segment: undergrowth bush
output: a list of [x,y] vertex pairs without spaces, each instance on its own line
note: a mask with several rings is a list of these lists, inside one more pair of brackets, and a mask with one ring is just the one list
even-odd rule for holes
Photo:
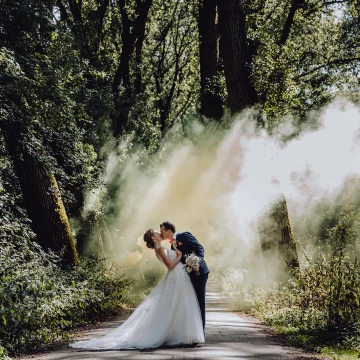
[[359,305],[360,293],[360,278],[359,265],[344,257],[341,263],[335,264],[324,259],[313,263],[307,263],[297,277],[290,281],[281,289],[268,289],[258,293],[255,302],[255,310],[268,324],[294,326],[307,331],[315,331],[323,329],[332,329],[356,325],[360,319]]
[[325,258],[312,263],[308,262],[294,280],[289,280],[284,288],[260,289],[255,294],[253,311],[254,315],[260,318],[268,325],[275,326],[279,332],[295,342],[314,348],[336,345],[338,347],[360,350],[360,339],[359,334],[360,326],[360,308],[359,304],[360,294],[360,275],[358,263],[345,256],[341,262],[335,263]]
[[4,232],[0,239],[0,337],[2,345],[12,354],[24,353],[30,349],[34,350],[42,344],[58,340],[66,336],[68,330],[109,315],[115,315],[123,303],[132,281],[126,278],[123,272],[98,260],[83,259],[80,267],[64,269],[60,266],[61,260],[56,254],[46,253],[35,243],[25,239],[8,242]]
[[273,288],[253,288],[246,285],[246,277],[243,271],[234,269],[227,272],[222,281],[224,294],[228,296],[240,308],[245,304],[251,304],[253,313],[267,324],[275,326],[284,333],[288,333],[311,337],[311,341],[319,341],[324,344],[336,343],[352,348],[360,349],[359,331],[360,327],[360,270],[357,255],[359,251],[358,244],[358,217],[350,213],[340,216],[337,225],[329,231],[328,243],[312,258],[306,255],[306,260],[299,270],[295,271],[292,279],[280,287],[274,284]]
[[10,358],[8,357],[6,349],[2,346],[0,344],[0,360],[10,360]]

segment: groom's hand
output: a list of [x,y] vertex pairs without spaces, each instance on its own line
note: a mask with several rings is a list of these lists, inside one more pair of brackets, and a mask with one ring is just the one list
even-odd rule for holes
[[176,255],[178,256],[182,256],[182,252],[179,250],[177,249],[179,248],[175,248]]

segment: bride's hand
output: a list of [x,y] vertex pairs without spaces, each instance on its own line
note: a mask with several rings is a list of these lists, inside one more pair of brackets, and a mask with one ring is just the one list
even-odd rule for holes
[[182,252],[176,248],[175,249],[176,255],[178,256],[182,256]]

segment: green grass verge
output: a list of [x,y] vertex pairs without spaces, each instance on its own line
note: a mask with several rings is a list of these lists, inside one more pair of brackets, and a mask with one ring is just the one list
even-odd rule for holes
[[[355,360],[360,358],[360,351],[351,347],[340,343],[337,343],[329,332],[311,332],[313,333],[305,332],[295,327],[275,326],[274,327],[276,334],[280,336],[292,345],[304,348],[307,350],[315,351],[322,359],[347,360]],[[360,339],[351,338],[347,340],[348,343],[360,341]]]

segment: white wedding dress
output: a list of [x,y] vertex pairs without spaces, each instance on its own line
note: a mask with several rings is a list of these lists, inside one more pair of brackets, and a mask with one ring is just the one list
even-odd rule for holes
[[[180,261],[173,270],[169,270],[166,275],[156,286],[125,322],[117,328],[101,338],[96,338],[84,341],[75,342],[69,345],[74,348],[101,349],[134,349],[155,348],[161,346],[175,346],[179,345],[201,343],[205,342],[201,315],[196,294],[190,279]],[[176,256],[175,251],[167,249],[167,256],[172,262]]]

